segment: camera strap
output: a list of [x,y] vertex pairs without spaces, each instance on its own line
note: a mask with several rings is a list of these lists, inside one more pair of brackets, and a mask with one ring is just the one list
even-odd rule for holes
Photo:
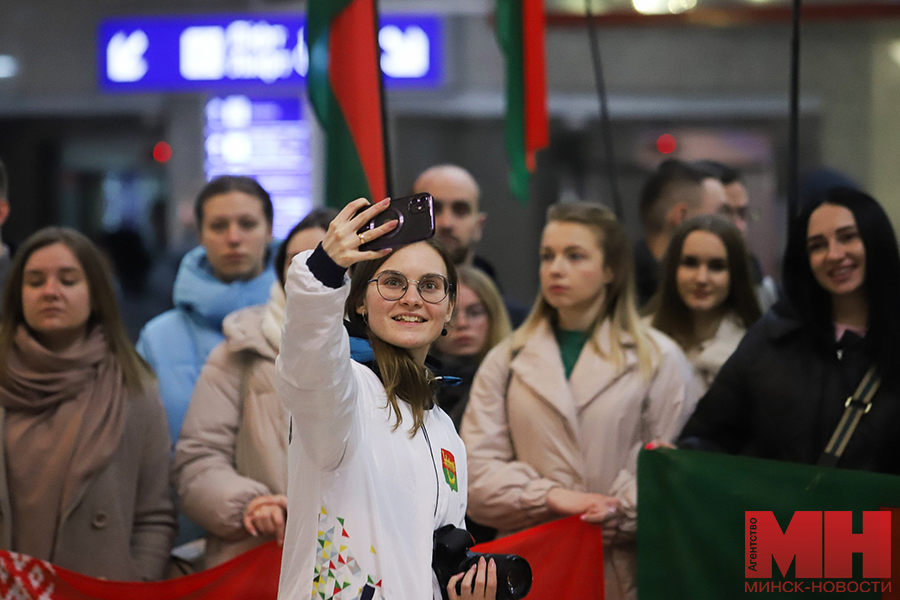
[[872,401],[880,386],[881,379],[876,372],[876,367],[872,366],[865,375],[853,395],[845,401],[845,410],[839,423],[825,449],[819,459],[818,464],[822,466],[836,466],[844,452],[863,415],[867,414],[872,406]]

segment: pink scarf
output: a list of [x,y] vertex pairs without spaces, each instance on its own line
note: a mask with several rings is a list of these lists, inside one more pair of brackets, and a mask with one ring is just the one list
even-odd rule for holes
[[33,338],[24,325],[19,325],[7,362],[8,379],[0,388],[0,405],[5,411],[4,435],[8,484],[12,510],[13,550],[52,562],[56,535],[62,516],[83,490],[85,483],[108,464],[121,439],[125,417],[122,370],[107,346],[102,327],[94,327],[84,340],[64,352],[58,353],[50,351]]

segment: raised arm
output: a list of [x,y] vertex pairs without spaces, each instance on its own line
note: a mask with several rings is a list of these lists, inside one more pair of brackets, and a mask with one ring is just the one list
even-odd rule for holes
[[[322,244],[314,250],[301,253],[293,259],[287,278],[285,319],[280,352],[276,362],[278,374],[278,387],[282,401],[292,417],[293,434],[303,445],[309,456],[320,468],[333,469],[339,465],[347,446],[352,428],[357,392],[357,383],[352,371],[348,336],[343,326],[343,306],[350,289],[345,270],[354,263],[383,256],[390,251],[358,251],[361,241],[356,232],[365,223],[388,206],[388,201],[383,201],[354,216],[358,210],[369,205],[365,199],[358,199],[346,206],[331,223]],[[394,228],[396,221],[391,221],[367,234],[368,241]]]

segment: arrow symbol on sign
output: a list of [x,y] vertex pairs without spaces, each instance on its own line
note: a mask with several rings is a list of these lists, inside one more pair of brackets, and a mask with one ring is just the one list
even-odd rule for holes
[[147,73],[148,65],[143,56],[149,45],[149,38],[143,30],[137,30],[127,36],[124,31],[117,32],[111,39],[107,48],[107,75],[110,81],[126,83],[139,81]]

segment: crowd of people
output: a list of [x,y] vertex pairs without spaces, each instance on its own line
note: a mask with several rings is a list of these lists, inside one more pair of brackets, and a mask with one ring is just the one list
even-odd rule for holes
[[[490,264],[474,252],[485,222],[474,177],[458,166],[440,165],[424,171],[412,187],[433,194],[436,238],[400,247],[367,251],[359,248],[393,230],[396,220],[360,233],[362,225],[390,207],[390,201],[351,200],[341,211],[314,209],[281,241],[272,241],[273,206],[267,192],[252,178],[225,175],[206,184],[194,202],[199,245],[183,258],[174,284],[173,307],[145,324],[135,347],[123,324],[108,260],[90,239],[68,228],[46,227],[0,257],[4,286],[0,316],[0,546],[95,577],[150,581],[173,575],[172,548],[191,571],[216,566],[268,540],[284,546],[280,598],[310,597],[339,568],[363,597],[494,599],[498,585],[496,564],[482,561],[447,582],[437,580],[431,565],[433,536],[442,527],[470,528],[481,541],[578,514],[603,536],[607,599],[636,598],[637,454],[652,443],[900,475],[900,461],[887,448],[898,435],[900,377],[893,342],[900,334],[900,253],[890,220],[876,201],[854,187],[827,187],[808,200],[790,228],[780,291],[746,245],[749,199],[737,170],[713,161],[667,160],[648,177],[639,202],[646,237],[634,243],[612,213],[596,202],[555,203],[546,214],[538,255],[540,288],[530,311],[503,295]],[[874,395],[867,413],[838,453],[828,446],[849,398],[865,379]],[[8,212],[6,175],[0,163],[0,225]]]

